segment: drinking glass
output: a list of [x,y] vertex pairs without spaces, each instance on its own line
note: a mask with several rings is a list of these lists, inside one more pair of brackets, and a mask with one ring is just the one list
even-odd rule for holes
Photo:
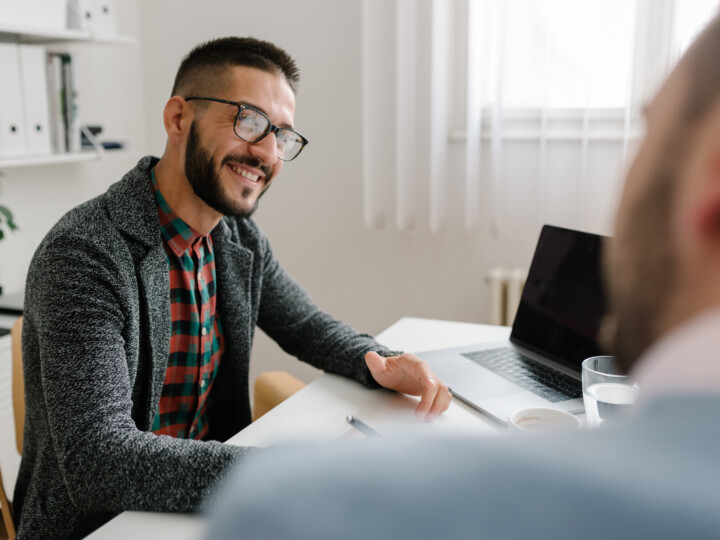
[[628,414],[637,398],[638,390],[634,381],[628,376],[619,372],[613,356],[596,356],[584,360],[582,364],[582,380],[583,398],[587,425],[592,428],[621,423]]

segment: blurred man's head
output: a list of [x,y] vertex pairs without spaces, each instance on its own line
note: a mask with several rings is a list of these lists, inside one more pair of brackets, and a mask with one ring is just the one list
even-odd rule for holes
[[715,18],[696,40],[646,110],[647,135],[629,172],[615,225],[615,240],[611,245],[608,260],[610,306],[613,318],[609,334],[610,346],[622,365],[628,370],[646,349],[663,334],[690,317],[714,305],[720,306],[720,63],[717,59],[720,52],[720,19]]

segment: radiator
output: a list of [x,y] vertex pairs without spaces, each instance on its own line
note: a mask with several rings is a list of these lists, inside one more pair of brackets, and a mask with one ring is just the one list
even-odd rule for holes
[[489,318],[491,324],[500,325],[511,326],[513,322],[520,300],[527,275],[527,271],[522,269],[510,269],[503,267],[498,267],[491,270],[486,277],[486,282],[489,286],[490,290],[490,309]]

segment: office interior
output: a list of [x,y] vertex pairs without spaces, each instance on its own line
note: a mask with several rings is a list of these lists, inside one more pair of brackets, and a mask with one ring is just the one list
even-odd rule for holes
[[[391,9],[391,25],[403,16],[409,2],[376,2],[369,0],[204,0],[118,0],[113,3],[117,33],[133,38],[125,43],[67,43],[61,46],[76,58],[82,122],[103,126],[102,138],[123,143],[123,149],[106,151],[98,160],[5,168],[0,164],[0,204],[12,209],[18,229],[0,241],[0,283],[4,295],[21,292],[33,252],[45,234],[67,210],[105,191],[146,154],[161,155],[165,145],[162,111],[182,56],[201,41],[228,35],[248,35],[274,42],[295,57],[301,72],[295,119],[296,128],[311,141],[299,159],[286,165],[262,200],[255,217],[281,263],[323,309],[359,330],[375,335],[404,316],[482,323],[491,323],[491,289],[488,278],[496,268],[526,269],[543,223],[609,235],[626,168],[638,143],[643,125],[623,115],[605,118],[598,130],[610,135],[584,138],[576,124],[588,120],[583,115],[557,121],[558,132],[544,137],[537,127],[554,121],[548,107],[527,107],[529,122],[505,142],[504,169],[493,169],[493,133],[481,130],[476,135],[484,149],[471,165],[464,147],[473,139],[466,123],[468,102],[467,54],[457,54],[462,45],[475,37],[451,30],[442,68],[433,75],[427,65],[426,35],[403,26],[378,26],[385,40],[373,46],[367,17]],[[287,356],[268,337],[256,331],[251,378],[266,370],[284,370],[309,383],[321,373]],[[381,146],[403,140],[403,133],[423,133],[429,126],[417,111],[439,94],[447,101],[441,136],[445,149],[440,162],[427,159],[433,138],[399,148]],[[409,13],[416,20],[428,19],[432,28],[440,12],[450,26],[466,19],[472,1],[417,0]],[[391,178],[423,176],[416,211],[403,212],[403,187],[381,186],[369,196],[368,177]],[[462,213],[467,195],[460,191],[472,165],[484,179],[472,190],[478,211],[469,218]],[[398,65],[396,50],[389,50],[381,67],[373,56],[383,44],[417,49],[414,66]],[[414,80],[429,83],[414,96],[415,111],[397,95],[397,87]],[[368,87],[385,73],[393,80],[392,93]],[[440,220],[433,221],[433,200],[448,198]],[[380,217],[366,206],[374,201],[383,208]],[[700,9],[715,10],[717,2],[704,2]],[[437,178],[447,179],[449,188],[432,183]],[[482,125],[492,124],[492,111],[487,112]],[[438,89],[432,76],[449,83]],[[368,156],[368,144],[376,153]]]

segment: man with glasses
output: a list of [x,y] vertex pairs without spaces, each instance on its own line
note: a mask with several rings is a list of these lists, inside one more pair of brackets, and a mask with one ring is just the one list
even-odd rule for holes
[[182,62],[163,116],[168,139],[162,158],[146,157],[103,195],[69,212],[42,241],[30,267],[26,288],[23,346],[27,411],[23,455],[14,498],[19,538],[80,538],[123,510],[193,511],[229,467],[252,450],[221,443],[251,422],[247,374],[253,334],[256,324],[288,352],[321,369],[356,379],[372,388],[382,386],[421,397],[416,414],[429,421],[449,407],[449,389],[416,357],[391,351],[322,312],[278,264],[265,237],[250,218],[259,200],[287,161],[295,159],[309,142],[293,128],[298,71],[292,58],[270,43],[248,38],[224,38],[195,47]]

